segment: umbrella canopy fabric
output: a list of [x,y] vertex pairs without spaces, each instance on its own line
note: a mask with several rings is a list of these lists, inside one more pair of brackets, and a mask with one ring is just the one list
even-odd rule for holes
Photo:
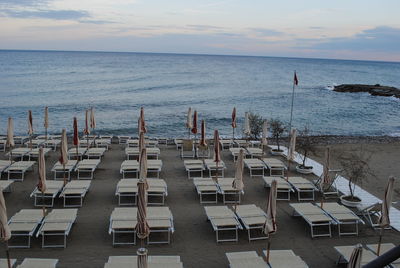
[[90,114],[90,126],[93,130],[94,129],[96,128],[96,124],[95,115],[94,109],[95,108],[91,107]]
[[139,248],[137,251],[137,267],[140,268],[147,268],[148,266],[148,258],[147,249],[143,248]]
[[249,113],[247,112],[245,112],[244,130],[244,134],[248,136],[251,134],[250,123],[249,117]]
[[140,151],[138,160],[140,163],[140,159],[142,150],[146,148],[145,141],[144,133],[142,132],[140,132],[139,135],[139,141],[138,145],[139,151],[139,153]]
[[3,241],[8,241],[11,237],[11,231],[8,225],[7,211],[6,208],[5,200],[3,194],[3,189],[0,189],[0,240]]
[[150,233],[149,226],[147,220],[147,211],[146,206],[147,208],[146,191],[148,190],[148,186],[146,178],[147,174],[147,156],[146,149],[142,149],[140,160],[140,167],[138,187],[138,200],[137,221],[136,230],[137,234],[140,239],[145,239]]
[[220,146],[219,135],[218,130],[215,130],[214,133],[214,162],[215,162],[219,163],[221,160],[221,156],[220,151],[221,153]]
[[203,147],[207,146],[206,140],[205,137],[206,128],[205,125],[205,120],[202,120],[201,125],[201,133],[200,146],[205,146]]
[[192,129],[193,125],[192,124],[192,110],[190,106],[188,109],[187,115],[186,126],[187,129]]
[[197,134],[198,132],[197,126],[197,122],[198,118],[197,112],[195,109],[193,117],[193,122],[191,131],[193,134]]
[[235,178],[232,184],[232,187],[238,191],[239,191],[243,190],[244,186],[243,179],[244,161],[244,149],[241,149],[239,152],[238,158],[236,162],[235,171]]
[[390,226],[390,218],[389,214],[393,196],[394,184],[394,177],[390,176],[385,190],[385,194],[382,205],[382,209],[381,216],[379,219],[379,223],[382,228],[385,228]]
[[349,262],[347,266],[347,268],[360,268],[361,266],[362,254],[363,248],[361,244],[357,244],[354,248],[354,249],[350,257]]
[[66,129],[63,129],[62,131],[61,138],[60,155],[59,161],[62,165],[66,165],[68,162],[68,154],[67,156],[68,148],[68,144],[67,140]]
[[49,125],[49,119],[48,108],[46,105],[44,113],[44,125],[45,129],[48,129]]
[[47,188],[46,185],[46,174],[45,159],[43,147],[41,147],[39,148],[38,165],[39,177],[39,181],[37,186],[39,190],[43,193],[45,192]]
[[323,170],[322,178],[320,182],[320,189],[325,189],[325,188],[330,186],[331,182],[331,178],[329,174],[330,166],[330,147],[328,146],[325,151],[325,156]]
[[236,118],[236,109],[234,106],[232,113],[232,122],[231,124],[232,128],[236,128],[237,127]]
[[32,112],[30,109],[28,112],[28,134],[31,135],[32,135],[34,131],[33,130],[33,125]]
[[77,119],[78,118],[74,117],[73,126],[74,135],[73,136],[73,144],[76,146],[80,145],[79,144],[79,135],[77,123]]
[[295,151],[296,143],[297,130],[293,128],[291,131],[290,136],[290,142],[289,149],[287,157],[288,160],[292,160],[294,159],[294,155]]
[[89,110],[86,110],[85,115],[85,126],[84,131],[83,131],[85,135],[89,135],[90,134],[89,121]]
[[10,116],[8,119],[7,135],[6,146],[9,147],[13,147],[15,145],[14,138],[14,127],[13,120]]
[[138,124],[138,128],[140,134],[140,132],[147,133],[147,129],[145,124],[144,109],[145,108],[141,107],[140,112],[140,113]]
[[264,233],[267,235],[274,233],[277,231],[276,218],[276,204],[277,188],[277,184],[276,180],[273,180],[270,189],[270,193],[269,193],[267,209],[266,214],[267,212],[267,218],[264,224]]
[[263,146],[267,146],[268,144],[268,139],[267,141],[268,133],[268,125],[267,120],[264,120],[262,130],[262,138],[261,143]]

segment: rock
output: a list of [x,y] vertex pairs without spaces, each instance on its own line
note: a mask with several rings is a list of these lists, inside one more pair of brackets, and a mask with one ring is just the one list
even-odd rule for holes
[[388,97],[393,96],[397,98],[400,98],[400,90],[394,87],[385,86],[381,86],[380,84],[371,85],[355,84],[344,84],[336,86],[335,86],[333,90],[337,92],[348,92],[352,93],[363,92],[367,92],[372,95],[375,96],[383,96]]

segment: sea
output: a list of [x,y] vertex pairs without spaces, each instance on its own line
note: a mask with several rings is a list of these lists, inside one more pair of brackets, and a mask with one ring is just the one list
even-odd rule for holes
[[346,83],[379,84],[400,88],[400,63],[388,62],[270,57],[135,53],[43,51],[24,51],[0,50],[0,134],[5,134],[7,129],[7,118],[12,116],[16,135],[27,134],[27,112],[32,109],[35,134],[44,134],[44,107],[49,106],[49,133],[59,134],[63,127],[72,132],[73,117],[77,117],[79,130],[84,128],[85,110],[94,107],[97,124],[95,134],[119,134],[136,135],[140,107],[144,107],[148,135],[154,137],[174,137],[188,135],[185,128],[186,114],[189,107],[198,112],[199,120],[205,119],[207,135],[212,135],[213,129],[218,129],[222,136],[231,136],[231,115],[233,107],[237,108],[238,127],[236,132],[239,137],[242,130],[245,112],[250,111],[268,120],[272,118],[279,119],[286,123],[290,121],[294,70],[300,83],[294,89],[292,125],[300,130],[306,126],[316,135],[383,135],[400,136],[400,98],[372,96],[366,93],[340,93],[332,91],[334,85]]

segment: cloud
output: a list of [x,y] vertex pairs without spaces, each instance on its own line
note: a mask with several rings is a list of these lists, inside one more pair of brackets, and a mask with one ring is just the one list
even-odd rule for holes
[[89,24],[98,24],[96,25],[110,24],[117,23],[113,21],[103,20],[79,20],[80,23]]
[[262,28],[249,28],[249,30],[257,33],[258,35],[263,36],[281,36],[285,34],[284,32],[277,31],[272,29]]
[[225,28],[216,26],[209,25],[187,25],[187,28],[192,29],[198,31],[204,31],[217,30],[221,30]]
[[48,3],[50,1],[48,0],[1,0],[0,3],[0,7],[16,7],[18,6],[23,7],[27,7],[40,6]]
[[[310,48],[322,50],[339,50],[370,51],[393,52],[400,52],[400,46],[397,44],[400,44],[400,29],[386,26],[380,26],[375,28],[366,30],[363,31],[350,37],[334,38],[323,40],[316,43],[308,46]],[[309,38],[308,42],[314,42],[317,40],[310,40]]]
[[8,17],[21,18],[39,18],[59,20],[76,20],[90,17],[89,13],[87,11],[67,10],[23,10],[19,11],[13,10],[3,10],[2,13]]

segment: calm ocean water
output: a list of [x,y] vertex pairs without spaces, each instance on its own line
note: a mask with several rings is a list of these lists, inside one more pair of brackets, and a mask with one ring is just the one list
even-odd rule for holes
[[315,134],[370,135],[400,135],[400,101],[394,98],[374,97],[366,94],[337,93],[326,88],[334,84],[351,83],[379,84],[400,87],[400,63],[287,58],[160,54],[130,53],[24,51],[0,51],[0,134],[6,133],[7,117],[13,116],[16,134],[27,134],[27,110],[32,109],[35,133],[43,133],[43,111],[45,106],[49,106],[50,118],[49,132],[58,134],[64,126],[71,132],[73,116],[78,116],[80,130],[84,124],[84,110],[92,106],[96,108],[97,133],[135,134],[140,107],[145,106],[145,115],[150,136],[174,136],[187,134],[184,127],[186,112],[189,106],[198,111],[200,120],[205,118],[209,135],[217,127],[223,135],[231,135],[230,118],[233,105],[237,108],[240,129],[245,110],[256,112],[266,118],[278,118],[289,121],[293,73],[295,69],[298,74],[300,87],[296,88],[293,125],[300,128],[308,124]]

